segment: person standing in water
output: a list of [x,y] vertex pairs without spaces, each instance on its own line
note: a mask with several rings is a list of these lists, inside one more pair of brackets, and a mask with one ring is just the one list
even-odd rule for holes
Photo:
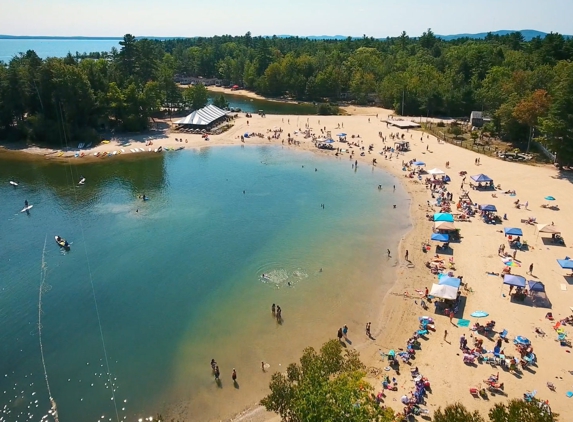
[[29,205],[28,201],[26,199],[25,201],[25,207],[27,208]]

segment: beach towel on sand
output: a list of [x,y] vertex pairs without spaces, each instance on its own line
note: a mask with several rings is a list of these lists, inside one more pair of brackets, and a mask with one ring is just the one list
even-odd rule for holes
[[458,327],[469,327],[470,323],[470,321],[465,319],[459,319],[457,323]]

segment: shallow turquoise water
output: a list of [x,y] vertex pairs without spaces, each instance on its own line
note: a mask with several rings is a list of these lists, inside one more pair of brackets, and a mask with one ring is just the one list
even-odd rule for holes
[[[46,236],[47,291],[43,295],[42,333],[48,376],[61,420],[90,421],[116,419],[110,387],[114,387],[119,420],[132,420],[171,408],[174,402],[184,401],[194,421],[225,416],[220,400],[242,406],[266,388],[269,379],[259,378],[261,359],[271,363],[271,370],[298,357],[303,347],[333,336],[339,323],[362,323],[381,287],[393,278],[388,261],[381,259],[409,225],[407,214],[408,199],[399,188],[392,194],[393,177],[364,165],[354,172],[349,161],[331,159],[275,147],[222,147],[158,155],[136,161],[117,160],[71,167],[57,164],[0,161],[0,319],[0,403],[12,411],[5,420],[40,420],[50,407],[41,364],[37,328],[41,259]],[[210,358],[215,356],[224,374],[237,366],[243,389],[214,388],[209,365]],[[93,283],[105,341],[113,386],[109,384],[92,287]],[[271,302],[280,303],[286,320],[280,327],[267,319]],[[52,239],[57,233],[72,242],[71,252],[63,253]],[[19,212],[26,198],[34,206],[29,215]],[[88,180],[84,187],[74,186],[82,174]],[[17,179],[21,185],[14,190],[7,181]],[[136,197],[143,193],[152,198],[144,203]],[[262,282],[261,273],[270,274],[271,282]]]

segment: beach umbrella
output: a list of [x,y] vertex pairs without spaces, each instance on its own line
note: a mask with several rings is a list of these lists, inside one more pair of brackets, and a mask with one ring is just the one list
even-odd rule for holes
[[517,336],[514,341],[514,343],[526,345],[528,345],[530,344],[530,340],[522,336]]
[[434,233],[431,237],[431,240],[435,241],[444,242],[448,242],[449,240],[449,235],[447,234]]
[[503,284],[509,285],[517,287],[522,287],[523,289],[526,285],[526,280],[524,277],[516,275],[506,274],[505,276],[504,274]]
[[497,212],[497,207],[496,209],[495,205],[487,204],[485,205],[481,205],[480,208],[481,210],[486,211],[493,212]]
[[453,215],[449,213],[435,213],[434,216],[434,221],[437,222],[443,221],[448,222],[452,222],[453,224],[454,220]]
[[494,180],[490,178],[487,175],[483,174],[479,174],[477,175],[471,176],[471,179],[478,183],[481,182],[490,182]]
[[515,236],[522,236],[523,234],[522,230],[519,228],[504,228],[504,232],[506,236],[510,235]]
[[418,166],[423,166],[427,165],[425,163],[420,161],[417,161],[413,163],[413,165]]
[[335,136],[344,137],[348,135],[345,133],[340,133]]
[[435,168],[428,171],[428,173],[432,175],[444,175],[445,173],[445,172],[438,168]]
[[501,260],[506,266],[511,267],[521,267],[521,264],[520,264],[512,259],[510,259],[502,258]]
[[234,85],[233,84],[232,88],[236,89],[240,87],[238,85]]
[[556,199],[552,196],[546,196],[545,199],[550,201],[554,201]]
[[573,260],[569,259],[558,259],[557,261],[561,268],[566,269],[572,269],[573,271]]
[[329,143],[330,144],[335,142],[331,139],[329,139],[325,141],[325,143]]

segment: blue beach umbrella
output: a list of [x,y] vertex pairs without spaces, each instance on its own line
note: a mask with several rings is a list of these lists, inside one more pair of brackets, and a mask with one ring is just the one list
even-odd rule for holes
[[329,143],[330,144],[335,142],[331,139],[329,139],[325,141],[325,143]]
[[550,201],[554,201],[556,199],[552,196],[546,196],[545,199]]
[[425,163],[420,161],[417,161],[413,163],[413,165],[418,166],[423,166],[427,165]]
[[344,137],[348,135],[345,133],[340,133],[335,136]]

